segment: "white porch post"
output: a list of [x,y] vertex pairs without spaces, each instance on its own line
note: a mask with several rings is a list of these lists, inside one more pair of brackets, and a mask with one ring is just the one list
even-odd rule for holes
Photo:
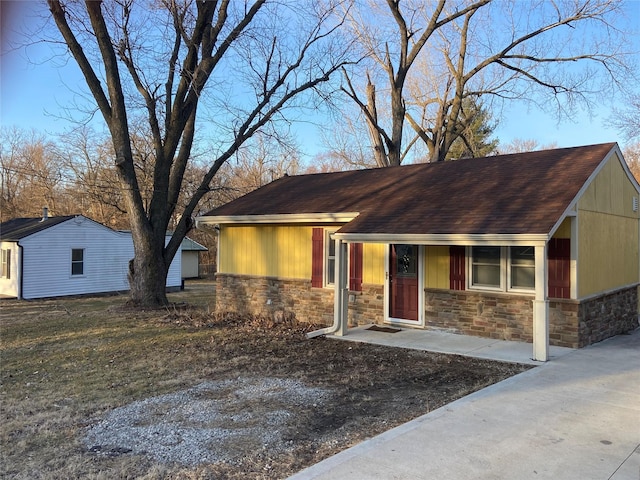
[[535,246],[535,299],[533,302],[533,359],[539,361],[547,361],[549,357],[549,312],[548,293],[547,256],[547,242],[543,245]]
[[348,260],[348,244],[336,238],[335,264],[334,317],[334,325],[337,325],[337,331],[334,333],[339,336],[343,336],[347,334],[348,320],[348,274],[347,270]]

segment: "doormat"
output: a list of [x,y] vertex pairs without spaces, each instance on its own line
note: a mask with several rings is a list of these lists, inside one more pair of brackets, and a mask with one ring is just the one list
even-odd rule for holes
[[372,327],[367,328],[367,330],[382,332],[389,333],[396,333],[401,331],[401,329],[394,328],[375,325],[370,326]]

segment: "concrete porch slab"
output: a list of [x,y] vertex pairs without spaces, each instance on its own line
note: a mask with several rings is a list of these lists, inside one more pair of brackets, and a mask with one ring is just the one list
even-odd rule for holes
[[[331,338],[348,341],[352,341],[441,353],[454,354],[484,359],[532,365],[540,365],[545,363],[533,360],[533,346],[529,343],[490,339],[431,330],[422,330],[410,328],[404,328],[394,325],[393,328],[399,328],[399,332],[391,333],[369,330],[370,324],[349,329],[346,336],[330,335]],[[570,348],[550,346],[550,362],[575,350]]]

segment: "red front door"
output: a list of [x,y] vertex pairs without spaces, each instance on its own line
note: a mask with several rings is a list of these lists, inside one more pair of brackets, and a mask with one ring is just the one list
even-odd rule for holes
[[397,319],[418,321],[418,246],[414,245],[390,245],[390,317]]

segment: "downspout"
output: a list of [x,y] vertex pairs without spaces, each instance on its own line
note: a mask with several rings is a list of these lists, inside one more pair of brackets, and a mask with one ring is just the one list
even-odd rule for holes
[[335,334],[342,336],[346,334],[347,326],[348,303],[347,264],[348,244],[336,238],[335,278],[334,291],[334,320],[332,325],[324,328],[307,333],[306,336],[309,339],[324,335]]

